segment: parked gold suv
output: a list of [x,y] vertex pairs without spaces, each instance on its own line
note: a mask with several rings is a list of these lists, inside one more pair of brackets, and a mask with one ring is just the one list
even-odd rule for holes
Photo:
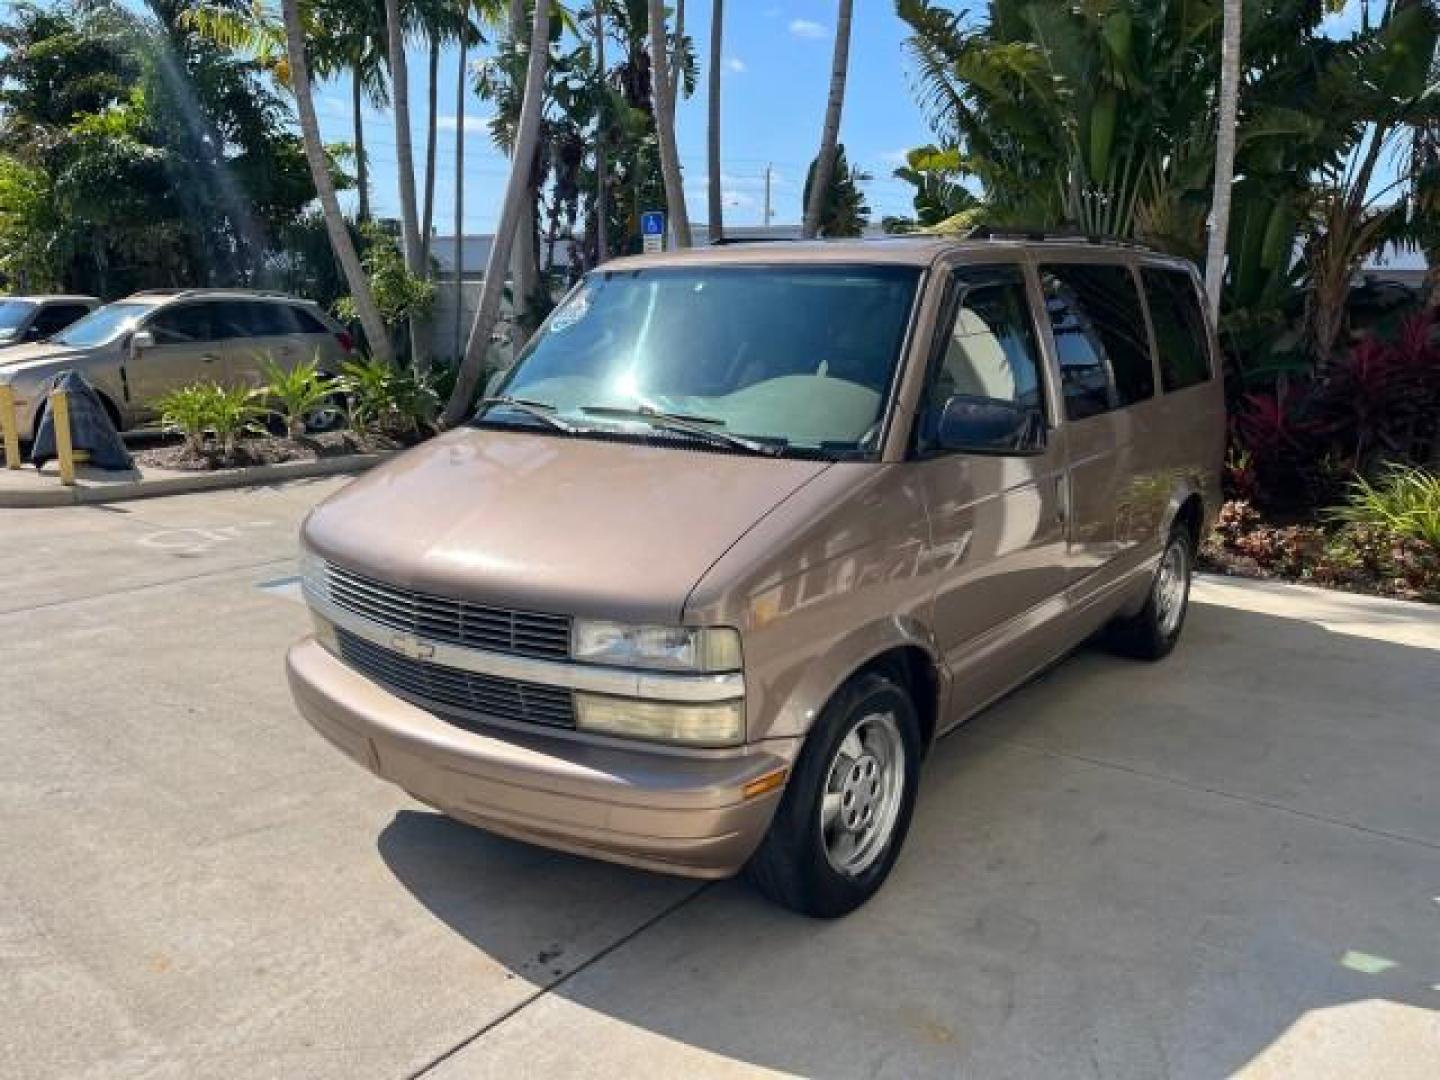
[[549,318],[469,424],[404,454],[321,503],[303,526],[303,581],[315,628],[287,657],[293,693],[309,723],[355,761],[446,814],[507,836],[646,868],[706,878],[747,870],[769,897],[814,916],[843,915],[875,893],[892,868],[906,834],[927,749],[941,735],[1103,628],[1122,652],[1157,660],[1173,648],[1183,625],[1196,546],[1218,504],[1225,420],[1214,346],[1192,265],[1136,248],[1060,237],[981,238],[749,245],[617,260],[589,274]]
[[[203,380],[231,386],[260,386],[269,361],[284,369],[316,359],[326,371],[335,371],[353,351],[352,337],[316,304],[279,293],[242,290],[193,289],[145,291],[96,309],[45,340],[0,351],[0,380],[14,388],[19,437],[30,440],[46,405],[45,392],[53,376],[70,369],[78,372],[93,386],[118,430],[126,431],[158,418],[157,400],[172,390]],[[342,421],[340,409],[326,406],[307,421],[313,429],[324,429]]]

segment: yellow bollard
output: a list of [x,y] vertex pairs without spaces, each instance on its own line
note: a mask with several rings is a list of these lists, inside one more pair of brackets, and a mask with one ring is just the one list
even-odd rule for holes
[[62,484],[74,486],[75,482],[75,456],[71,440],[70,417],[67,391],[59,390],[51,392],[49,398],[54,424],[57,454]]
[[8,384],[0,384],[0,431],[3,431],[3,443],[6,466],[10,469],[17,469],[21,467],[15,399],[13,388]]

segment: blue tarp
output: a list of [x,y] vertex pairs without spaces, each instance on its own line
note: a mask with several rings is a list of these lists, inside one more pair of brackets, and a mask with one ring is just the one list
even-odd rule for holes
[[[131,470],[133,462],[103,403],[83,377],[73,371],[63,371],[53,378],[45,393],[61,388],[68,393],[72,447],[88,452],[90,465],[109,470]],[[57,456],[52,410],[46,407],[36,432],[31,451],[31,461],[38,468]]]

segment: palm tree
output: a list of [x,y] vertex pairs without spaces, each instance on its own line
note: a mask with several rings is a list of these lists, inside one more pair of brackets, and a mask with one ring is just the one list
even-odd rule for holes
[[823,210],[825,193],[829,191],[835,167],[835,159],[848,70],[848,60],[853,0],[839,0],[829,95],[814,180],[805,212],[802,235],[808,239],[814,238],[818,231]]
[[372,293],[346,222],[341,213],[327,155],[321,141],[305,52],[305,33],[299,10],[299,0],[281,0],[290,80],[294,89],[298,116],[306,155],[334,254],[341,267],[354,300],[370,348],[377,358],[387,362],[394,361],[388,334]]
[[676,146],[673,84],[669,75],[670,52],[663,4],[662,0],[648,0],[649,27],[652,69],[652,90],[660,159],[672,235],[678,247],[686,248],[693,245]]
[[596,66],[596,82],[598,94],[596,149],[596,200],[595,205],[597,249],[597,263],[603,263],[609,258],[610,246],[609,236],[608,175],[606,140],[608,134],[605,47],[606,28],[605,17],[605,0],[594,0],[593,10]]
[[[408,70],[405,47],[405,26],[402,17],[399,0],[385,0],[387,47],[390,68],[400,204],[400,221],[402,241],[407,271],[416,278],[426,276],[420,243],[410,115]],[[409,324],[412,364],[422,371],[428,366],[428,362],[423,319],[411,318]]]
[[466,415],[477,392],[490,340],[498,320],[507,267],[525,202],[531,193],[530,176],[539,142],[543,96],[549,58],[550,0],[535,0],[523,100],[515,140],[515,151],[499,222],[489,256],[480,300],[457,377],[456,385],[442,417],[442,423],[451,426]]
[[720,171],[721,77],[724,0],[712,0],[712,11],[708,79],[707,159],[708,169],[708,214],[709,236],[712,243],[723,239],[723,213]]
[[1218,317],[1222,289],[1232,190],[1237,125],[1239,58],[1241,36],[1242,0],[1224,0],[1217,138],[1211,216],[1205,267],[1205,287],[1212,320]]
[[[512,295],[512,332],[516,349],[523,345],[531,328],[526,317],[540,284],[537,226],[538,216],[536,207],[538,192],[534,190],[534,164],[527,162],[526,173],[531,182],[531,189],[522,202],[519,230],[511,251]],[[524,0],[509,0],[509,35],[513,47],[518,53],[527,38]],[[549,41],[548,32],[544,43],[548,53]]]

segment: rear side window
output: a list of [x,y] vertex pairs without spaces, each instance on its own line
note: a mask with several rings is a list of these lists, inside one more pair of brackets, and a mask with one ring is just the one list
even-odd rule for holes
[[229,338],[279,336],[307,332],[302,326],[295,309],[288,305],[249,301],[227,301],[219,305],[221,312],[222,336]]
[[1155,337],[1164,391],[1172,392],[1207,381],[1211,378],[1208,335],[1197,292],[1190,276],[1178,271],[1155,268],[1143,268],[1142,280]]
[[1033,411],[1043,425],[1043,393],[1040,378],[1040,352],[1027,298],[1023,273],[1018,266],[964,268],[956,274],[953,315],[944,351],[926,388],[920,427],[921,450],[931,446],[947,401],[957,395],[1003,400]]
[[1155,392],[1153,368],[1146,338],[1144,317],[1132,274],[1126,266],[1099,264],[1050,264],[1040,268],[1046,303],[1058,354],[1067,418],[1079,420],[1150,398]]
[[60,331],[88,313],[89,309],[83,305],[61,304],[45,306],[35,320],[34,331],[38,336],[47,337]]
[[296,307],[288,309],[297,320],[299,325],[298,333],[309,334],[326,334],[331,333],[323,323],[310,312],[303,308]]
[[177,345],[200,341],[214,340],[211,318],[213,304],[190,304],[167,308],[156,314],[147,327],[153,334],[157,343],[163,345]]

